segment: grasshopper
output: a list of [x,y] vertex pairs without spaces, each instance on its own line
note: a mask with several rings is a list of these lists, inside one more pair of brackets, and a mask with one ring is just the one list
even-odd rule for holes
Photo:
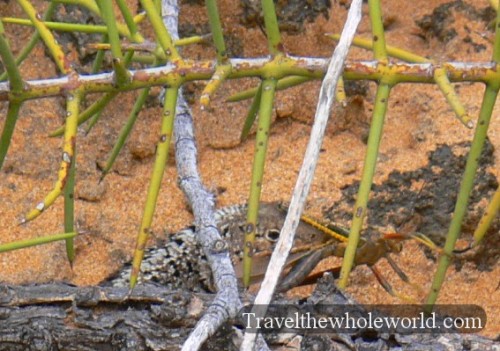
[[[196,239],[195,227],[191,226],[169,236],[165,243],[147,250],[143,262],[139,281],[166,285],[176,289],[187,289],[195,291],[215,291],[212,275],[207,259]],[[287,268],[278,287],[278,291],[286,291],[302,283],[312,281],[306,278],[320,261],[329,256],[343,256],[348,233],[346,229],[332,224],[325,224],[303,215],[298,227],[293,248],[287,260]],[[266,271],[270,256],[277,241],[286,216],[286,208],[275,202],[261,204],[256,231],[257,235],[253,253],[252,283],[260,281]],[[227,242],[237,277],[242,277],[243,240],[246,229],[246,205],[234,205],[217,210],[215,214],[217,227],[223,237]],[[401,252],[401,240],[406,239],[402,234],[393,234],[376,239],[372,238],[363,239],[356,255],[356,265],[366,264],[371,268],[380,282],[384,281],[374,266],[382,258],[386,258],[393,267],[397,267],[388,254]],[[105,283],[117,286],[127,285],[130,272],[130,264],[126,264],[119,272]],[[399,268],[393,268],[405,281],[409,280]],[[381,283],[389,293],[395,294],[388,284]]]

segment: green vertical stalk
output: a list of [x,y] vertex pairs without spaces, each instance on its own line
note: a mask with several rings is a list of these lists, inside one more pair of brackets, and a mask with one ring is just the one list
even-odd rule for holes
[[162,0],[154,0],[154,5],[156,9],[157,12],[161,14],[162,8]]
[[121,43],[119,35],[117,28],[117,24],[116,19],[113,8],[112,2],[107,0],[98,0],[98,3],[101,10],[103,20],[104,20],[107,30],[107,34],[110,45],[112,55],[114,59],[118,59],[123,61],[123,54],[121,48]]
[[[98,50],[96,54],[95,58],[93,62],[91,71],[93,75],[94,74],[98,73],[101,68],[104,61],[106,51],[102,50]],[[103,43],[107,43],[109,42],[108,37],[105,33],[102,37],[101,42]]]
[[242,131],[240,137],[240,141],[245,141],[258,114],[258,110],[261,102],[262,90],[262,81],[258,87],[256,91],[255,95],[246,117]]
[[2,134],[0,138],[0,169],[1,169],[9,148],[13,133],[19,114],[20,109],[22,104],[21,102],[9,101],[9,103],[6,118],[3,129]]
[[120,132],[118,139],[115,144],[103,170],[101,178],[102,180],[112,167],[116,158],[121,150],[136,121],[139,114],[149,94],[150,88],[146,88],[141,91],[135,103],[127,121]]
[[[497,80],[492,80],[487,83],[474,136],[466,163],[464,174],[462,180],[453,215],[450,225],[442,255],[438,265],[427,301],[426,312],[430,313],[438,297],[439,292],[445,278],[456,242],[459,236],[463,219],[467,209],[468,201],[473,185],[475,176],[486,137],[493,110],[500,87],[500,82]],[[497,64],[500,60],[500,11],[497,11],[495,39],[492,58]]]
[[215,0],[205,0],[214,44],[216,49],[217,63],[217,68],[209,82],[203,91],[200,100],[202,108],[207,108],[209,105],[211,97],[222,83],[232,71],[232,67],[231,64],[227,63],[228,59],[223,34],[222,27],[220,21],[217,5]]
[[[74,145],[73,154],[71,157],[70,165],[64,186],[64,229],[66,233],[75,232],[74,225],[74,188],[75,180],[76,158],[76,145]],[[81,91],[76,91],[67,96],[67,115],[78,116],[82,97]],[[75,255],[74,248],[74,237],[66,239],[66,254],[71,265],[74,260]]]
[[[131,38],[135,38],[137,33],[138,33],[137,29],[137,25],[134,21],[134,19],[125,1],[123,0],[116,0],[118,6],[122,14],[126,24],[131,34]],[[135,42],[138,39],[134,39]]]
[[381,82],[378,87],[370,130],[362,177],[359,190],[358,191],[356,203],[354,207],[354,214],[348,242],[342,264],[338,286],[343,289],[347,286],[349,275],[352,269],[365,214],[366,214],[368,201],[374,175],[383,128],[391,86]]
[[228,59],[223,34],[222,27],[220,21],[217,5],[215,0],[206,0],[205,2],[207,9],[210,26],[214,44],[216,49],[217,63],[216,71],[203,91],[200,100],[203,109],[209,106],[211,97],[213,94],[232,71],[232,66],[227,63]]
[[475,231],[473,236],[474,238],[474,242],[473,247],[479,244],[483,238],[500,209],[500,185],[496,191],[482,217]]
[[376,60],[387,60],[387,52],[382,18],[382,14],[379,0],[368,0],[369,6],[370,15],[373,37],[373,48],[374,56]]
[[442,255],[440,258],[437,270],[435,274],[429,295],[426,302],[426,312],[431,312],[434,304],[437,300],[440,289],[443,283],[452,257],[456,242],[459,236],[464,216],[466,212],[470,193],[473,187],[474,179],[478,166],[479,161],[486,137],[488,128],[496,99],[499,91],[499,85],[495,86],[487,85],[484,96],[475,133],[467,160],[464,173],[451,222]]
[[[75,150],[66,184],[64,190],[64,227],[65,233],[69,233],[74,232],[74,192],[75,176],[76,154],[76,148]],[[66,246],[66,255],[71,265],[74,260],[75,256],[74,245],[74,238],[70,237],[65,240]]]
[[265,29],[268,41],[269,46],[269,50],[272,55],[276,55],[282,53],[283,51],[278,23],[274,4],[273,0],[262,0],[262,8],[264,16]]
[[8,76],[9,81],[11,90],[14,93],[18,93],[22,91],[23,87],[23,81],[15,60],[9,45],[2,22],[0,20],[0,57],[5,67],[6,73]]
[[165,52],[167,59],[171,61],[180,59],[180,56],[175,46],[170,34],[164,25],[162,19],[155,6],[152,0],[139,0],[142,6],[146,12],[148,17],[155,32],[156,38]]
[[[108,32],[108,37],[111,48],[111,52],[113,57],[113,66],[115,74],[115,80],[117,85],[120,86],[129,81],[129,74],[126,67],[123,54],[121,48],[121,44],[114,12],[112,2],[108,0],[98,0],[98,3],[101,10],[103,21],[104,19]],[[130,59],[133,55],[133,51],[129,51]]]
[[255,239],[256,225],[258,220],[259,204],[268,142],[276,84],[276,78],[265,79],[262,83],[262,94],[260,103],[258,127],[256,138],[256,146],[252,172],[252,176],[249,200],[248,204],[247,225],[245,236],[243,263],[243,283],[245,287],[249,286],[251,274],[253,247]]
[[338,286],[343,289],[347,286],[349,275],[352,269],[363,223],[364,217],[366,214],[368,201],[374,175],[387,107],[390,91],[394,82],[389,72],[386,71],[387,54],[380,2],[377,0],[369,0],[369,6],[373,37],[373,47],[374,57],[379,61],[378,66],[383,73],[383,77],[379,83],[377,90],[372,120],[370,130],[362,177],[358,191],[356,203],[354,207],[353,219],[348,242],[342,264]]
[[7,40],[2,22],[0,20],[0,57],[2,60],[8,76],[11,91],[7,114],[0,140],[0,169],[1,169],[10,145],[10,143],[17,120],[22,103],[21,99],[16,99],[15,95],[21,93],[23,88],[23,82],[22,77],[19,71]]
[[178,91],[178,86],[166,88],[160,138],[157,145],[156,156],[151,179],[147,195],[146,203],[140,228],[133,259],[130,281],[130,287],[132,288],[136,285],[140,269],[141,262],[144,255],[144,251],[153,217],[160,187],[168,157],[169,148],[172,136],[173,124],[175,116]]
[[336,91],[336,101],[343,106],[347,106],[347,97],[345,91],[345,87],[343,78],[341,76],[338,81]]
[[222,28],[218,11],[217,5],[215,0],[206,0],[205,2],[207,9],[209,22],[210,24],[213,40],[216,50],[217,59],[218,63],[224,63],[227,59],[227,54],[225,45],[224,40]]
[[497,63],[498,64],[500,60],[500,11],[497,11],[497,15],[495,25],[496,23],[495,32],[495,38],[493,48],[493,52],[492,57],[493,61]]

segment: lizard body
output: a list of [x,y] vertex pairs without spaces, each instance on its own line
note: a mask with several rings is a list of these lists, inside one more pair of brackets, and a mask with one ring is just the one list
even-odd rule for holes
[[[195,226],[191,226],[169,236],[163,245],[147,249],[141,266],[141,274],[139,278],[139,283],[154,283],[169,286],[173,289],[186,289],[194,291],[214,291],[212,273],[206,257],[196,238]],[[233,263],[237,271],[243,256],[243,246],[246,223],[247,205],[235,205],[222,208],[215,212],[215,218],[218,229],[222,237],[228,244]],[[260,204],[259,221],[256,230],[256,240],[254,246],[254,256],[264,253],[271,252],[278,238],[287,213],[281,209],[278,202]],[[325,242],[327,238],[323,232],[301,221],[298,226],[294,247],[314,246]],[[128,286],[131,268],[130,262],[115,275],[104,283],[116,286]],[[266,267],[269,256],[267,255],[260,260],[254,259],[256,265],[263,262]],[[259,270],[254,267],[254,272]]]

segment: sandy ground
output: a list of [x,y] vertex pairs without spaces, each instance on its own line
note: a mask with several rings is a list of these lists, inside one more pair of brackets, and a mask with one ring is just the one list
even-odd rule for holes
[[[112,173],[100,184],[97,164],[106,160],[137,93],[131,92],[118,97],[104,112],[101,120],[88,136],[80,129],[78,139],[76,221],[80,234],[76,240],[76,259],[72,268],[65,259],[64,242],[0,254],[0,280],[9,283],[29,283],[63,280],[82,285],[98,283],[116,270],[131,257],[141,217],[154,158],[155,142],[158,138],[160,107],[153,102],[141,112],[136,126]],[[0,173],[0,226],[1,243],[63,232],[62,199],[33,222],[19,227],[20,219],[48,193],[55,182],[61,151],[61,139],[47,137],[48,133],[62,124],[65,103],[59,97],[26,103],[22,109],[6,162]],[[397,85],[391,94],[375,179],[376,185],[384,182],[392,170],[411,171],[426,165],[428,153],[439,144],[450,144],[471,140],[473,132],[459,123],[437,87],[429,85]],[[197,101],[204,83],[191,83],[187,90],[192,93],[199,148],[200,171],[207,187],[218,193],[218,206],[245,202],[248,195],[255,137],[240,144],[238,138],[249,102],[227,104],[224,98],[244,87],[254,86],[255,81],[224,83],[210,112],[202,112]],[[435,35],[423,32],[414,22],[447,1],[435,0],[418,0],[407,2],[390,0],[382,2],[388,43],[440,61],[452,60],[485,61],[490,60],[493,37],[487,21],[472,14],[470,10],[451,10],[445,29],[454,29],[457,35],[444,42]],[[350,105],[343,111],[336,109],[330,124],[307,206],[308,213],[320,218],[331,204],[341,198],[341,189],[360,178],[366,145],[364,141],[377,85],[370,83],[364,96],[351,97]],[[311,128],[319,81],[278,93],[262,195],[263,201],[288,200],[298,172]],[[475,303],[484,307],[489,318],[484,335],[493,336],[500,334],[500,265],[497,257],[488,272],[479,270],[472,264],[466,264],[461,271],[449,270],[438,302],[456,304]],[[330,56],[334,45],[323,33],[338,33],[347,13],[343,0],[332,5],[328,19],[321,14],[303,26],[302,33],[284,32],[283,39],[287,51],[292,55]],[[174,162],[169,160],[151,231],[159,238],[185,227],[192,219],[183,196],[177,186]],[[265,39],[259,27],[244,22],[242,6],[236,1],[222,0],[221,16],[231,48],[238,56],[255,57],[267,54]],[[424,301],[436,266],[415,243],[408,242],[396,260],[422,292],[399,282],[384,262],[379,265],[397,289],[419,301]],[[401,301],[385,293],[366,267],[355,268],[348,291],[362,302],[397,303]],[[56,76],[56,69],[39,44],[22,66],[23,78],[34,79]],[[455,84],[455,89],[471,115],[477,117],[484,88],[482,84]],[[496,106],[488,135],[495,149],[494,160],[488,171],[500,177],[500,107]],[[207,18],[203,7],[195,3],[182,5],[181,24],[191,24],[194,29],[206,28]],[[18,52],[29,37],[30,30],[8,24],[7,29],[14,51]],[[183,51],[186,56],[197,58],[214,57],[210,47],[192,47]],[[21,11],[14,1],[0,3],[0,13],[20,17]],[[370,38],[368,7],[364,5],[364,18],[357,35]],[[349,59],[371,59],[371,53],[353,48]],[[489,1],[465,1],[479,11],[487,7]],[[5,118],[6,104],[0,104],[0,126]],[[326,267],[340,264],[336,258],[322,264]],[[40,8],[45,8],[45,1],[33,1]],[[307,293],[307,288],[296,293]]]

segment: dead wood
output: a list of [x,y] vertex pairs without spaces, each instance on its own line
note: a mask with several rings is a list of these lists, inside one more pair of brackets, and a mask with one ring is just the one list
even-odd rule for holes
[[[170,291],[162,287],[150,285],[138,286],[130,293],[126,288],[108,287],[78,287],[62,283],[20,286],[0,285],[0,350],[73,350],[77,351],[98,350],[179,350],[205,309],[211,304],[215,295],[180,291]],[[428,349],[457,350],[498,350],[499,342],[475,335],[463,334],[451,334],[433,335],[425,334],[403,335],[367,335],[360,332],[356,334],[322,334],[290,337],[284,341],[283,335],[271,334],[265,336],[270,344],[298,343],[300,350],[424,350]],[[337,290],[330,278],[320,280],[314,294],[307,300],[306,304],[351,304],[355,302]],[[238,338],[231,323],[227,323],[204,345],[203,350],[237,350]],[[277,303],[299,303],[296,301],[287,301],[279,297]]]

